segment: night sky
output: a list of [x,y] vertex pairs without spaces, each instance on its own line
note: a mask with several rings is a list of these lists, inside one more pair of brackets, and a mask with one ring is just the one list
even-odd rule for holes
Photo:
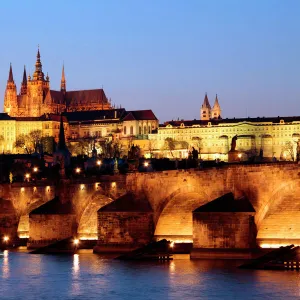
[[224,117],[291,116],[300,115],[300,0],[218,0],[181,0],[122,0],[116,1],[112,0],[16,1],[1,1],[0,14],[1,41],[0,54],[0,103],[3,111],[3,100],[10,62],[12,63],[14,78],[19,91],[24,63],[27,68],[27,75],[33,73],[37,49],[39,43],[44,74],[49,73],[51,89],[59,89],[62,65],[64,61],[68,90],[103,88],[112,102],[129,110],[138,109],[152,109],[161,122],[173,119],[199,119],[199,111],[206,91],[212,106],[217,93]]

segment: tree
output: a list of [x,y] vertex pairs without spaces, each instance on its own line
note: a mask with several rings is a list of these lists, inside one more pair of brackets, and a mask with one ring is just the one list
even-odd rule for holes
[[14,142],[14,147],[17,149],[21,149],[25,151],[26,151],[27,154],[30,154],[31,153],[31,149],[29,149],[26,145],[27,136],[24,134],[20,134],[16,139],[15,144]]
[[34,152],[38,152],[39,147],[41,144],[42,135],[42,131],[40,130],[34,130],[30,132],[28,136],[29,140],[29,143],[31,143],[31,148],[33,148]]
[[284,153],[288,153],[287,154],[293,162],[295,159],[295,155],[294,146],[292,142],[290,141],[286,141],[284,147],[283,145],[283,149]]
[[197,149],[198,147],[198,151],[199,153],[201,158],[201,151],[203,147],[202,138],[200,137],[194,137],[192,138],[193,144],[194,144]]
[[164,145],[164,149],[169,150],[172,157],[174,157],[172,150],[173,151],[174,151],[176,146],[176,144],[174,140],[171,138],[169,137],[165,139]]
[[151,159],[153,156],[153,152],[156,146],[155,140],[149,140],[148,143],[148,149],[150,156]]
[[3,135],[0,135],[0,149],[2,149],[4,145],[5,140]]

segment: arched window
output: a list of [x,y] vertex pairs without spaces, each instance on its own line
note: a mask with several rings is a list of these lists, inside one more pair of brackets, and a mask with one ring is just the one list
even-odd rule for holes
[[139,126],[139,133],[141,136],[142,132],[142,128],[143,127]]
[[130,126],[130,135],[133,135],[133,126]]
[[124,135],[126,135],[126,126],[124,126]]
[[144,126],[144,134],[147,134],[147,128],[148,127]]
[[148,129],[148,133],[151,133],[151,126],[149,126]]

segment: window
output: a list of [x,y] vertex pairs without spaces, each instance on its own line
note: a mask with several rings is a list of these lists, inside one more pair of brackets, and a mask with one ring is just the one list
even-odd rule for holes
[[139,133],[141,136],[142,132],[142,128],[143,127],[139,126]]
[[126,135],[126,126],[124,126],[124,135]]
[[144,126],[144,134],[147,134],[147,128],[148,127]]
[[130,135],[133,135],[133,126],[130,126]]

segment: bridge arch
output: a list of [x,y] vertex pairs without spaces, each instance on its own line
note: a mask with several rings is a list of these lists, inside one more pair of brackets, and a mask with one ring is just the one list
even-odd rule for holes
[[100,192],[95,192],[90,198],[81,216],[79,221],[77,233],[79,238],[84,240],[93,239],[93,240],[98,238],[97,217],[97,212],[100,208],[113,201],[115,201],[113,199],[107,196]]
[[192,233],[193,229],[192,222],[192,211],[202,205],[211,200],[210,195],[200,186],[187,185],[183,187],[178,189],[169,195],[165,200],[161,202],[161,206],[159,208],[159,213],[156,224],[155,233],[154,235],[157,240],[164,238],[179,241],[192,242]]
[[258,244],[264,246],[292,244],[290,243],[300,244],[300,179],[280,183],[269,198],[268,196],[264,204],[257,213],[256,218],[256,222],[258,230],[257,238]]

